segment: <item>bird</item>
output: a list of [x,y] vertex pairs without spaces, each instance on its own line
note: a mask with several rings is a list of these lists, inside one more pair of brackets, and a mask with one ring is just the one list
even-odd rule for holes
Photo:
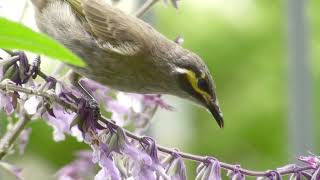
[[31,0],[34,6],[36,23],[40,31],[55,39],[81,58],[86,63],[86,67],[69,66],[78,74],[120,91],[144,94],[166,94],[176,96],[188,100],[210,111],[220,128],[224,127],[224,118],[217,99],[215,83],[209,70],[205,63],[198,55],[169,39],[156,30],[151,25],[136,17],[126,13],[102,0]]

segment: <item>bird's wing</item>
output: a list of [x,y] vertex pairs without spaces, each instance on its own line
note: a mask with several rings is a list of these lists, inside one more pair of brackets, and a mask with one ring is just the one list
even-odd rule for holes
[[143,37],[141,39],[141,27],[137,19],[126,14],[120,10],[115,8],[108,4],[103,0],[68,0],[70,4],[76,11],[78,13],[86,19],[93,34],[101,46],[108,51],[112,51],[119,54],[128,56],[137,54],[144,48]]

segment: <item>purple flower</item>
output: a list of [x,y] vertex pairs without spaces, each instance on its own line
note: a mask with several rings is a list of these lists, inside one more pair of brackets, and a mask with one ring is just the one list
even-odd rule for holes
[[229,170],[227,173],[227,177],[228,175],[231,179],[232,180],[245,180],[245,176],[241,173],[239,169],[240,169],[240,165],[236,165],[234,169],[235,170]]
[[142,150],[135,144],[130,142],[121,128],[117,128],[117,135],[113,144],[110,140],[109,148],[114,151],[119,150],[122,155],[126,160],[125,166],[130,174],[134,179],[148,180],[152,180],[157,178],[157,176],[161,176],[168,180],[168,176],[165,173],[164,169],[159,162],[157,155],[156,148],[154,141],[150,141],[150,138],[144,138],[142,143],[146,145],[142,146],[144,150]]
[[110,158],[110,153],[111,153],[105,144],[102,143],[97,149],[99,149],[93,154],[98,154],[99,157],[94,157],[93,162],[98,162],[100,167],[103,168],[96,174],[95,179],[96,180],[102,180],[107,179],[116,180],[120,180],[120,173],[116,166],[115,165],[113,160],[111,156]]
[[95,180],[103,180],[108,179],[115,180],[119,180],[121,179],[119,170],[117,168],[112,160],[112,159],[104,157],[102,161],[99,164],[102,169],[97,173],[94,179]]
[[267,176],[268,177],[264,177],[270,180],[282,180],[282,176],[281,175],[278,171],[272,170],[271,172],[270,170]]
[[221,169],[220,162],[216,160],[213,161],[213,163],[212,161],[208,167],[208,174],[207,172],[208,176],[207,175],[208,179],[212,179],[211,178],[216,180],[220,180],[221,178]]
[[213,158],[209,157],[207,160],[206,164],[202,163],[197,167],[197,174],[196,179],[208,179],[217,180],[221,180],[221,169],[220,162],[217,160]]
[[[94,97],[97,102],[101,103],[105,108],[105,110],[112,113],[111,119],[121,126],[124,126],[131,118],[133,110],[133,106],[132,102],[135,100],[133,98],[125,93],[112,91],[107,87],[100,84],[92,80],[86,78],[82,79],[81,78],[81,83]],[[116,98],[112,98],[112,95],[116,95]]]
[[165,162],[164,165],[166,172],[167,175],[173,180],[185,180],[187,179],[186,172],[186,168],[184,163],[180,155],[179,155],[175,153],[170,157],[168,158],[168,162]]
[[57,179],[60,180],[84,180],[91,175],[93,175],[95,166],[91,160],[92,156],[90,151],[82,151],[77,154],[77,159],[73,161],[73,162],[65,166],[59,170],[56,174]]
[[166,103],[165,103],[161,97],[161,95],[143,95],[143,101],[145,104],[145,106],[159,106],[161,108],[168,110],[173,110],[173,107]]
[[28,129],[24,129],[21,133],[19,137],[19,150],[21,155],[24,154],[26,146],[29,140],[29,136],[30,136],[32,129],[30,128],[26,128]]
[[319,180],[320,178],[320,167],[318,167],[314,173],[313,172],[311,180]]
[[[92,160],[93,163],[98,163],[101,168],[99,172],[95,175],[95,180],[109,179],[116,180],[120,179],[120,173],[115,164],[115,160],[113,159],[114,153],[118,153],[131,158],[135,158],[134,161],[140,161],[140,153],[134,148],[130,145],[122,129],[118,128],[116,131],[112,130],[113,131],[103,131],[105,130],[97,131],[90,131],[86,133],[89,136],[85,138],[87,142],[91,144],[91,148],[93,149]],[[95,134],[89,134],[91,133],[97,133]]]
[[[128,124],[129,122],[134,121],[140,124],[145,124],[144,122],[152,118],[154,113],[149,113],[155,111],[156,107],[166,108],[164,109],[172,110],[172,107],[165,103],[160,97],[160,95],[142,95],[138,94],[126,93],[114,91],[96,82],[86,78],[80,80],[80,82],[84,87],[86,89],[92,94],[97,102],[101,103],[105,109],[107,111],[112,113],[111,118],[118,125],[122,127]],[[69,93],[59,93],[63,96],[67,96],[71,93],[69,89]]]
[[76,103],[75,100],[83,95],[75,88],[76,87],[70,86],[62,82],[58,81],[56,84],[55,92],[57,96],[61,98],[65,101],[71,103]]
[[302,180],[303,177],[302,177],[301,173],[295,173],[291,175],[289,180]]
[[104,91],[102,92],[107,93],[110,89],[107,87],[97,82],[87,78],[82,78],[80,81],[81,85],[83,85],[86,89],[87,87],[90,91],[94,92],[99,91]]
[[53,112],[54,116],[48,112],[45,112],[42,117],[47,120],[48,124],[53,127],[54,130],[53,135],[55,141],[60,141],[65,139],[65,134],[72,134],[72,132],[70,130],[70,126],[76,114],[77,113],[72,112],[68,112],[64,110],[64,108],[59,105],[54,105],[52,109],[52,114]]
[[22,52],[14,52],[13,55],[18,57],[12,57],[7,60],[8,61],[5,60],[2,62],[1,63],[5,69],[2,70],[2,78],[10,79],[13,82],[18,85],[21,85],[26,83],[29,81],[30,77],[34,75],[35,71],[30,71],[30,67],[29,65],[27,56]]
[[306,163],[311,166],[311,167],[316,168],[319,166],[320,162],[319,158],[317,158],[319,157],[314,155],[311,155],[307,156],[301,156],[297,159],[299,160]]
[[137,179],[142,179],[147,178],[154,179],[155,177],[154,171],[153,171],[151,167],[152,164],[152,160],[150,156],[144,152],[141,151],[134,146],[134,145],[127,144],[123,147],[122,151],[123,155],[130,158],[129,162],[132,164],[132,173],[134,178]]
[[133,145],[127,144],[125,144],[121,152],[122,152],[124,156],[127,156],[131,158],[133,162],[138,164],[138,166],[142,164],[146,166],[148,166],[152,165],[152,160],[150,156],[144,152],[141,151]]
[[76,119],[79,129],[84,133],[91,131],[95,131],[99,129],[103,129],[104,127],[99,124],[98,119],[100,116],[100,112],[98,106],[95,101],[88,100],[84,98],[78,98],[76,102],[78,107],[77,114],[77,118],[79,119]]
[[5,93],[0,90],[0,109],[4,109],[5,112],[9,115],[13,113],[14,111],[14,99],[11,93],[11,96],[10,93]]
[[112,114],[111,119],[115,121],[119,126],[123,126],[127,124],[127,121],[131,119],[132,115],[132,109],[130,105],[128,104],[123,104],[120,102],[116,100],[111,100],[107,102],[106,109],[107,111],[112,112]]

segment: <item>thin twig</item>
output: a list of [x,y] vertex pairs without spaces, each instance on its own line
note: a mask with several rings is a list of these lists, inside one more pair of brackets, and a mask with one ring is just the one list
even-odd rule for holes
[[3,158],[7,153],[10,149],[13,144],[17,138],[24,129],[27,124],[30,120],[30,118],[25,115],[19,118],[19,119],[11,129],[7,131],[5,135],[4,135],[0,141],[0,160],[4,159]]
[[33,90],[33,89],[26,88],[12,84],[4,83],[0,83],[0,89],[4,91],[15,91],[38,96],[45,98],[49,100],[52,100],[66,108],[71,110],[76,111],[77,106],[73,104],[69,104],[62,100],[57,96],[55,94],[42,91]]
[[141,18],[153,5],[159,1],[160,0],[148,0],[142,5],[143,6],[139,8],[135,14],[136,17]]
[[[158,150],[164,153],[171,154],[179,154],[182,158],[193,161],[202,163],[206,163],[207,161],[207,157],[192,154],[184,152],[178,151],[175,149],[157,145]],[[259,177],[268,176],[270,171],[255,171],[249,170],[242,168],[238,168],[234,165],[222,162],[220,162],[221,167],[228,170],[237,170],[243,174],[249,176]],[[290,174],[297,172],[302,171],[313,169],[312,167],[307,166],[305,167],[298,167],[295,169],[280,172],[281,175],[285,175]],[[138,141],[141,141],[142,137],[132,133],[128,130],[124,130],[126,135],[129,137]],[[103,120],[107,121],[106,119]]]

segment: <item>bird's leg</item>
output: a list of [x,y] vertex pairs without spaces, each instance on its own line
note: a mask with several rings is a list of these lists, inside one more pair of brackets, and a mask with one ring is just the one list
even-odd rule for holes
[[90,91],[85,88],[80,82],[81,75],[73,71],[71,71],[68,75],[72,85],[73,85],[86,97],[84,98],[87,102],[86,104],[85,102],[85,107],[82,107],[86,109],[87,108],[91,110],[93,114],[97,114],[95,116],[91,116],[98,118],[93,121],[97,121],[99,116],[100,116],[100,111],[99,106],[97,102],[90,92]]
[[69,72],[68,77],[69,75],[69,79],[72,85],[73,85],[85,96],[86,96],[87,99],[93,100],[95,101],[94,97],[93,97],[89,91],[90,90],[85,89],[81,83],[80,84],[80,79],[82,76],[75,72],[71,70],[71,72]]

